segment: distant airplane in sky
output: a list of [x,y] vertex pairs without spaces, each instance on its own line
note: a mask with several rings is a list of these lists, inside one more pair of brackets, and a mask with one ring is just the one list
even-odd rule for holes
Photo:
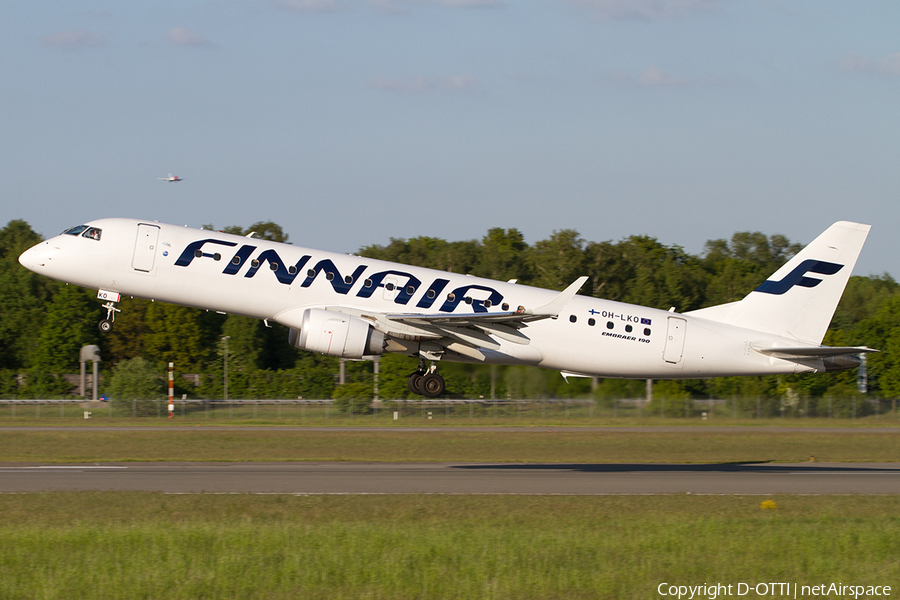
[[160,178],[156,179],[168,182],[178,182],[183,181],[183,178],[176,176],[169,172],[168,177]]
[[70,229],[23,252],[18,261],[32,271],[73,284],[98,289],[109,315],[99,325],[108,332],[123,294],[279,322],[290,329],[289,342],[296,347],[336,357],[359,359],[396,351],[419,359],[419,367],[408,377],[409,390],[428,397],[442,396],[446,388],[435,363],[442,360],[489,364],[532,365],[560,371],[564,377],[592,376],[643,379],[670,379],[821,372],[854,368],[861,364],[857,354],[874,351],[866,347],[822,346],[822,341],[870,228],[866,225],[838,221],[740,301],[682,313],[575,295],[588,278],[582,276],[561,292],[354,256],[320,251],[265,240],[146,221],[113,218],[93,221]]

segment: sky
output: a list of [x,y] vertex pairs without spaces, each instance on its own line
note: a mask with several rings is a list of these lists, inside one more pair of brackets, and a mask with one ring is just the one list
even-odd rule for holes
[[[348,253],[395,238],[481,239],[490,227],[517,228],[531,244],[567,228],[597,242],[644,234],[699,255],[708,239],[729,238],[736,231],[759,231],[806,243],[839,219],[874,225],[854,273],[900,277],[897,227],[900,216],[900,3],[895,1],[759,0],[205,0],[153,1],[5,0],[0,6],[0,173],[3,183],[0,223],[22,218],[45,237],[98,217],[130,217],[186,225],[245,226],[269,219],[281,225],[296,245]],[[185,179],[177,184],[157,180],[170,172]]]

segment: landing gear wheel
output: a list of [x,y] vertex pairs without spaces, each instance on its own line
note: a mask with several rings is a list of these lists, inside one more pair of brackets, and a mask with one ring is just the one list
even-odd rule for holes
[[102,306],[107,309],[107,317],[101,320],[98,325],[99,329],[102,333],[108,333],[112,328],[112,323],[115,321],[115,312],[121,312],[121,310],[115,307],[115,302],[109,301]]
[[431,372],[424,376],[419,383],[419,386],[423,395],[429,398],[435,398],[441,396],[445,390],[445,382],[442,376],[435,372]]
[[418,395],[422,395],[423,393],[420,387],[421,382],[426,372],[420,371],[414,371],[408,378],[408,388],[411,393]]

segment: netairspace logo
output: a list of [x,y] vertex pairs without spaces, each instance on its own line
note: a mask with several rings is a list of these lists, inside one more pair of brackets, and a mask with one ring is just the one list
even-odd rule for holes
[[742,582],[734,584],[677,585],[664,582],[657,587],[657,591],[660,596],[676,598],[680,600],[704,599],[713,600],[724,597],[782,597],[791,598],[836,596],[856,599],[870,597],[891,597],[891,586],[869,585],[847,585],[840,583],[823,583],[815,585],[807,585],[785,582],[774,582],[750,584]]

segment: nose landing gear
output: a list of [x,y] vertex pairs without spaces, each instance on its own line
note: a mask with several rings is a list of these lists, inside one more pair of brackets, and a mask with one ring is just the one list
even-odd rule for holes
[[115,308],[115,302],[110,301],[102,306],[107,309],[107,317],[99,322],[98,326],[100,331],[104,333],[108,333],[112,329],[112,325],[115,319],[115,312],[121,312],[121,309]]
[[101,320],[98,325],[99,329],[102,333],[108,333],[112,328],[112,323],[115,321],[115,312],[122,312],[114,306],[121,298],[121,293],[114,291],[100,289],[96,298],[107,301],[102,306],[107,309],[107,314],[106,318]]

